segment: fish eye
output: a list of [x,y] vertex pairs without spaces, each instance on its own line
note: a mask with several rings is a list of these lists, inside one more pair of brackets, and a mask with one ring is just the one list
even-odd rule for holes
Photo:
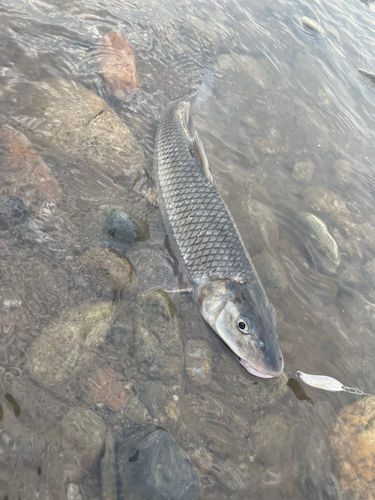
[[249,334],[252,332],[253,328],[252,322],[249,319],[241,317],[237,319],[237,327],[240,332],[244,334]]

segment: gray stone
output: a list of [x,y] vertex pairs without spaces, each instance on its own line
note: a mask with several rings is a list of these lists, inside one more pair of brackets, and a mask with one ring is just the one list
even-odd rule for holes
[[69,311],[44,330],[29,348],[27,361],[26,365],[30,372],[31,377],[42,385],[48,387],[54,386],[72,379],[80,372],[85,370],[93,363],[99,346],[103,343],[111,326],[112,316],[115,309],[112,303],[104,302],[91,305],[83,305]]
[[296,163],[294,167],[292,175],[295,180],[307,183],[311,182],[314,171],[314,165],[311,160],[306,160],[308,161],[300,162]]
[[22,199],[17,196],[12,195],[10,196],[0,196],[0,230],[5,230],[10,228],[17,224],[26,220],[29,216],[26,206]]
[[271,301],[278,301],[288,288],[288,281],[281,265],[268,251],[264,251],[253,258],[253,262],[262,283],[265,288],[267,294]]
[[320,24],[316,21],[305,16],[301,18],[301,22],[304,27],[308,30],[312,31],[318,34],[322,34],[323,32],[323,30]]
[[274,143],[264,138],[258,138],[255,142],[255,146],[257,150],[258,150],[262,153],[268,155],[275,155],[279,152],[280,148]]
[[67,491],[67,500],[82,500],[82,496],[79,489],[78,485],[74,483],[70,483],[68,486]]
[[307,212],[300,212],[296,217],[304,234],[304,243],[308,250],[317,268],[330,273],[334,273],[341,262],[341,255],[336,242],[329,232],[325,223],[317,217]]
[[43,149],[44,154],[71,159],[78,166],[83,165],[107,174],[111,177],[125,175],[135,179],[140,175],[145,165],[145,159],[142,151],[129,129],[101,98],[81,85],[77,83],[60,78],[52,78],[28,84],[21,85],[14,89],[19,95],[15,112],[30,117],[20,123],[22,130],[32,143]]
[[138,323],[136,328],[135,345],[135,354],[141,372],[152,378],[157,378],[161,379],[165,382],[178,383],[183,366],[183,349],[179,331],[178,320],[176,316],[174,305],[167,294],[161,290],[157,290],[143,295],[140,301],[138,313],[136,315]]
[[121,210],[113,209],[109,212],[106,224],[106,231],[116,240],[120,242],[129,244],[146,240],[149,236],[149,231],[147,225]]
[[108,280],[113,283],[114,287],[120,289],[125,288],[136,282],[135,276],[132,268],[129,262],[122,256],[115,251],[102,248],[92,248],[84,253],[80,260],[82,265],[98,273],[103,278]]
[[187,374],[192,381],[199,384],[207,384],[211,381],[212,373],[212,361],[211,350],[207,342],[199,340],[189,340],[185,347],[185,369]]
[[279,239],[278,225],[275,216],[270,208],[254,199],[250,199],[248,205],[249,217],[247,221],[247,226],[248,230],[242,234],[243,237],[248,250],[251,256],[259,253],[265,250],[277,250]]
[[120,491],[119,500],[130,498],[134,500],[192,500],[197,496],[199,489],[199,476],[186,455],[176,444],[168,433],[162,428],[141,429],[136,435],[128,437],[125,432],[119,435],[116,444],[116,453],[120,485]]

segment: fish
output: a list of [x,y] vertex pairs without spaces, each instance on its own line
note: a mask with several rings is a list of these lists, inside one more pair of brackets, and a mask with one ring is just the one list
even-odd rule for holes
[[283,373],[284,363],[276,333],[276,313],[267,296],[231,214],[220,193],[211,170],[205,150],[197,130],[190,132],[190,114],[199,90],[175,101],[168,105],[161,117],[156,136],[154,156],[154,174],[160,210],[169,239],[171,248],[179,263],[180,270],[191,285],[192,297],[205,321],[238,358],[242,366],[251,374],[261,378],[279,377]]

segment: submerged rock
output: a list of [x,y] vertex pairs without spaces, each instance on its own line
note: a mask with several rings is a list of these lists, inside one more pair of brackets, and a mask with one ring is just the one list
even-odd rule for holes
[[211,381],[212,373],[212,357],[210,348],[206,341],[194,340],[189,340],[186,345],[185,350],[185,369],[187,374],[192,381],[199,384],[207,384]]
[[217,58],[219,69],[227,74],[239,74],[243,77],[244,75],[251,79],[255,83],[264,89],[270,85],[270,80],[266,70],[255,58],[249,56],[233,54],[222,54]]
[[105,405],[115,411],[121,409],[126,403],[130,387],[124,380],[121,380],[121,376],[108,366],[103,367],[96,365],[91,371],[83,388],[85,395],[84,399],[87,404]]
[[106,222],[106,231],[116,240],[120,242],[130,244],[146,240],[149,236],[149,229],[144,223],[132,217],[132,216],[121,210],[116,209],[112,209],[108,214]]
[[279,233],[276,218],[271,209],[267,206],[254,199],[251,199],[248,204],[249,217],[247,221],[248,230],[243,236],[250,255],[254,255],[268,249],[277,250],[279,239]]
[[[54,431],[54,446],[50,450],[54,452],[50,459],[54,465],[55,474],[59,471],[61,477],[60,481],[63,482],[66,477],[71,481],[75,481],[84,475],[91,467],[99,457],[104,445],[106,434],[106,427],[103,420],[93,412],[84,408],[77,407],[71,409],[63,419],[59,422]],[[63,476],[60,471],[64,471]]]
[[351,490],[363,500],[372,500],[375,496],[375,484],[374,480],[375,474],[375,422],[374,418],[375,410],[375,397],[362,397],[354,403],[347,407],[344,407],[339,413],[331,434],[332,451],[340,473],[340,486],[344,491]]
[[335,272],[341,261],[341,255],[336,242],[329,232],[324,222],[320,219],[312,214],[306,212],[302,212],[297,215],[297,219],[302,229],[306,239],[303,241],[309,251],[314,263],[318,269],[331,273]]
[[339,195],[328,189],[323,187],[310,187],[306,193],[306,205],[314,212],[320,215],[326,215],[329,217],[333,224],[342,225],[346,226],[352,224],[353,221],[352,216],[345,203]]
[[311,160],[307,160],[307,161],[296,163],[294,167],[292,175],[295,180],[307,183],[311,182],[314,171],[314,165]]
[[116,447],[117,464],[120,483],[120,491],[119,500],[130,498],[134,500],[192,500],[197,496],[199,489],[199,480],[197,472],[186,455],[175,443],[170,435],[162,428],[142,429],[130,438],[126,436],[126,430],[118,436]]
[[174,306],[167,293],[161,290],[158,290],[145,294],[141,298],[138,312],[136,315],[138,322],[136,329],[135,346],[135,355],[141,372],[152,378],[161,378],[165,382],[169,382],[176,384],[181,374],[183,367],[183,349],[179,331],[178,320],[176,315]]
[[1,182],[0,193],[10,195],[21,195],[28,205],[36,210],[39,210],[43,202],[51,202],[58,203],[62,197],[62,192],[59,184],[52,174],[49,168],[32,147],[28,139],[22,133],[7,125],[0,127],[0,174]]
[[140,86],[137,75],[135,58],[132,48],[122,34],[112,29],[103,37],[97,48],[97,57],[101,64],[108,94],[113,95],[119,99],[122,99],[134,89]]
[[322,34],[323,32],[323,30],[320,24],[316,21],[305,16],[301,18],[301,22],[304,27],[308,30],[312,31],[318,34]]
[[333,164],[333,167],[335,172],[338,183],[342,186],[347,186],[349,183],[351,178],[352,170],[352,165],[349,161],[342,159],[338,159],[340,160],[336,160]]
[[22,199],[17,196],[12,195],[10,196],[0,196],[0,230],[5,230],[17,224],[26,220],[29,216],[26,206]]
[[281,265],[268,251],[264,251],[253,258],[253,262],[262,283],[265,288],[267,294],[271,301],[276,301],[281,298],[281,297],[288,288],[288,281]]
[[269,414],[261,417],[256,423],[253,428],[255,445],[257,450],[256,454],[260,461],[265,465],[280,465],[282,461],[291,458],[291,448],[294,438],[294,430],[279,414]]
[[31,377],[42,385],[47,387],[54,386],[72,379],[80,372],[85,370],[91,365],[97,354],[97,349],[104,341],[110,328],[114,309],[113,303],[104,302],[91,305],[83,305],[69,311],[60,318],[52,322],[52,324],[44,330],[29,348],[26,365],[30,372]]
[[258,138],[255,142],[255,145],[257,149],[258,150],[262,153],[268,155],[275,155],[279,152],[280,148],[274,143],[266,139],[262,138]]
[[130,130],[106,103],[103,99],[79,84],[62,78],[52,78],[14,88],[20,95],[17,109],[11,112],[29,116],[29,120],[23,120],[20,126],[28,138],[37,146],[43,148],[44,154],[71,160],[78,166],[82,165],[107,174],[112,177],[124,175],[135,181],[142,172],[145,165],[145,159],[142,151]]
[[121,289],[130,285],[135,279],[132,267],[126,259],[115,251],[102,248],[92,248],[84,253],[81,259],[81,264],[86,267],[98,273],[102,277],[109,280],[116,288]]

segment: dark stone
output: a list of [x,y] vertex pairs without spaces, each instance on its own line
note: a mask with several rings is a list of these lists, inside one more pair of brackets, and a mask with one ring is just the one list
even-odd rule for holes
[[159,427],[147,428],[142,428],[130,437],[125,430],[117,438],[116,450],[117,468],[119,476],[119,500],[192,500],[197,496],[199,489],[199,480],[197,472],[186,455],[176,444],[168,432]]
[[17,196],[12,195],[8,196],[0,196],[0,230],[5,230],[14,225],[25,220],[29,215],[25,204],[22,199]]
[[143,223],[135,219],[125,212],[118,210],[111,210],[108,217],[106,225],[107,227],[107,231],[112,237],[118,241],[129,244],[146,240],[149,236],[149,231],[147,226]]

